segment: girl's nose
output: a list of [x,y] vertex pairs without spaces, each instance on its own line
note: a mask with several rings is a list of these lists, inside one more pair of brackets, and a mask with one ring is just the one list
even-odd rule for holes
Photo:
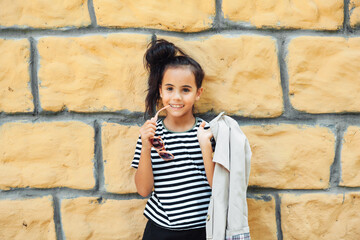
[[177,91],[176,90],[173,96],[173,99],[181,99],[181,94]]

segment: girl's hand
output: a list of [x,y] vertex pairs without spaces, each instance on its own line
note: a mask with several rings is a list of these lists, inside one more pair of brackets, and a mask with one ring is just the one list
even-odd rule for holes
[[151,146],[150,138],[154,137],[156,128],[156,121],[155,117],[154,117],[149,120],[148,119],[140,129],[140,133],[141,137],[142,145],[143,148],[151,148],[152,144]]
[[211,143],[210,141],[213,136],[212,132],[211,132],[210,128],[206,130],[204,128],[206,124],[207,123],[203,121],[200,125],[197,132],[197,135],[200,146]]

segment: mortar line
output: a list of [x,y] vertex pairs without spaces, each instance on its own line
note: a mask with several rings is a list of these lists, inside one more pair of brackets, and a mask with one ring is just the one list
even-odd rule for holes
[[287,66],[286,62],[287,50],[285,49],[287,46],[285,37],[281,36],[276,40],[278,52],[277,54],[279,67],[280,81],[281,86],[282,90],[283,111],[282,115],[287,116],[291,116],[293,111],[293,109],[290,102],[289,95],[289,78]]
[[151,37],[151,41],[153,45],[155,43],[157,39],[157,36],[154,32]]
[[247,190],[249,194],[271,194],[275,193],[282,194],[339,194],[356,192],[360,192],[360,187],[355,187],[339,186],[327,188],[319,189],[321,188],[307,189],[304,188],[300,189],[286,189],[277,188],[279,189],[267,187],[249,186]]
[[93,0],[88,0],[88,8],[89,14],[91,21],[91,27],[94,27],[94,29],[97,25],[97,21],[94,7]]
[[35,198],[47,196],[55,194],[60,199],[68,199],[80,197],[101,197],[105,198],[121,200],[136,199],[143,199],[145,198],[136,193],[121,193],[103,192],[97,191],[93,189],[91,190],[73,189],[65,187],[59,188],[50,188],[46,189],[32,188],[16,188],[9,190],[0,190],[0,200],[4,200],[8,199],[9,200]]
[[330,168],[330,174],[329,183],[330,187],[338,187],[341,180],[341,153],[343,136],[345,131],[345,126],[342,125],[344,124],[338,123],[335,128],[335,135],[336,139],[335,146],[335,151],[334,160]]
[[54,206],[54,221],[55,225],[56,239],[59,240],[65,240],[64,236],[63,227],[62,229],[61,212],[61,206],[60,199],[55,195],[57,194],[52,194]]
[[[40,197],[55,194],[60,198],[90,197],[92,196],[108,198],[121,200],[124,199],[144,199],[136,193],[122,194],[124,193],[101,192],[93,189],[89,190],[76,189],[64,187],[59,187],[57,188],[50,188],[46,189],[34,188],[16,188],[8,190],[0,190],[0,199],[12,199],[25,198]],[[340,186],[331,188],[319,189],[280,189],[260,187],[249,186],[247,189],[247,193],[250,198],[253,196],[260,194],[264,195],[281,194],[296,194],[294,195],[303,194],[338,194],[360,192],[360,187],[350,187]]]
[[[84,27],[68,27],[60,29],[40,29],[28,28],[24,29],[14,28],[8,28],[0,29],[0,37],[14,38],[41,37],[53,36],[66,37],[80,37],[90,35],[101,35],[122,33],[145,34],[150,34],[155,33],[159,35],[170,35],[181,37],[196,37],[211,36],[215,34],[237,34],[241,35],[250,34],[254,34],[268,36],[274,36],[278,34],[296,35],[303,36],[329,36],[327,37],[338,36],[340,37],[345,35],[344,30],[302,29],[281,29],[281,30],[273,28],[261,28],[238,26],[226,26],[221,17],[220,18],[220,24],[221,26],[209,28],[198,32],[188,32],[174,31],[151,28],[139,28],[131,27],[127,28],[113,27],[90,26]],[[352,30],[352,36],[360,36],[360,29],[356,28]]]
[[350,19],[349,4],[349,0],[344,0],[343,3],[344,6],[343,11],[343,29],[344,35],[348,36],[350,35],[348,34],[353,32],[351,27],[350,24]]
[[222,0],[215,0],[215,15],[214,20],[213,29],[218,30],[221,28],[222,24],[223,13],[222,10]]
[[97,121],[99,120],[95,120],[94,123],[95,134],[94,139],[94,145],[95,143],[94,151],[95,149],[94,156],[95,160],[94,165],[95,180],[96,182],[95,186],[95,190],[102,192],[105,192],[104,179],[104,165],[103,161],[102,140],[102,131],[101,124]]
[[38,115],[40,111],[41,107],[40,106],[39,94],[38,79],[38,51],[36,46],[37,42],[34,38],[30,37],[29,39],[30,45],[30,61],[29,65],[30,79],[31,91],[33,98],[33,102],[34,108],[33,115]]
[[277,232],[277,236],[278,240],[283,240],[283,234],[281,224],[281,199],[278,193],[276,193],[273,195],[275,199],[275,214],[276,220]]
[[[106,112],[102,113],[98,112],[88,113],[80,113],[63,111],[61,112],[49,112],[43,111],[34,117],[33,113],[21,113],[9,114],[4,112],[0,113],[0,125],[7,122],[26,121],[38,122],[57,121],[81,121],[91,125],[95,120],[104,121],[130,126],[141,126],[144,122],[144,118],[143,120],[144,113],[140,112],[131,112],[126,110],[122,110],[118,112]],[[295,110],[286,116],[282,115],[278,117],[270,118],[252,118],[244,116],[227,114],[238,122],[240,126],[247,125],[280,124],[296,124],[314,126],[321,126],[330,128],[334,128],[339,121],[351,125],[360,126],[360,113],[318,114],[303,113]],[[206,113],[196,114],[205,120],[211,120],[219,114],[211,111]]]

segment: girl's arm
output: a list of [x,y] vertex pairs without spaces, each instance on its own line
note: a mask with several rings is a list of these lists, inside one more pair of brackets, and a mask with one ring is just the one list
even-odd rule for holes
[[151,153],[151,148],[146,148],[142,147],[138,168],[135,174],[135,182],[137,190],[140,195],[144,197],[148,196],[151,192],[153,188],[154,182],[152,169],[150,153]]
[[210,129],[206,130],[204,128],[206,123],[202,122],[198,130],[198,138],[203,158],[206,175],[207,179],[209,183],[210,187],[212,187],[212,183],[214,171],[215,164],[212,160],[213,151],[212,148],[211,139],[213,135]]
[[154,185],[154,181],[151,160],[151,144],[149,139],[155,135],[156,125],[156,121],[153,119],[145,122],[145,123],[140,130],[141,138],[142,142],[142,146],[140,158],[138,168],[135,174],[135,184],[138,192],[141,196],[145,197],[149,195],[152,191]]

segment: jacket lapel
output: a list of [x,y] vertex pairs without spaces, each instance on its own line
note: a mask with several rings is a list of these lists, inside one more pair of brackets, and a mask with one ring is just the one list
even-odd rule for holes
[[[215,118],[208,124],[210,124],[210,128],[213,134],[214,138],[216,142],[215,150],[213,158],[213,162],[218,163],[223,166],[223,167],[229,171],[230,171],[230,138],[230,128],[227,124],[222,116],[224,112],[222,112]],[[221,131],[218,130],[221,129]]]

